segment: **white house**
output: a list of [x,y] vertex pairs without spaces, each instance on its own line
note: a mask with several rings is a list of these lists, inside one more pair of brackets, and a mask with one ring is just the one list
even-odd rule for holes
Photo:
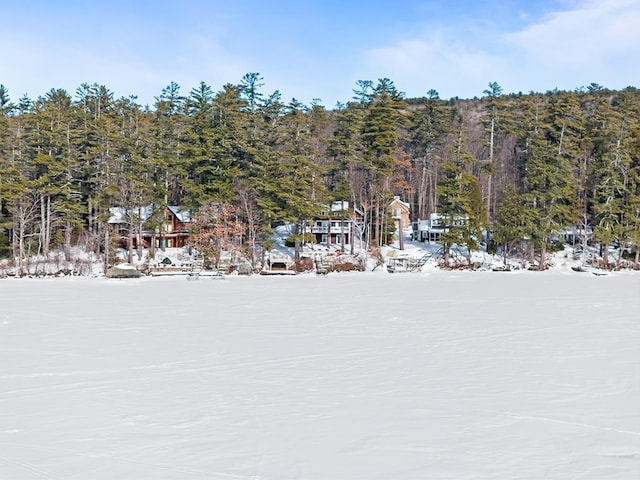
[[328,205],[323,205],[323,208],[316,217],[312,219],[307,227],[307,232],[313,234],[317,243],[334,244],[341,244],[339,245],[351,244],[353,239],[361,239],[361,235],[363,224],[363,212],[347,201],[338,201]]
[[465,218],[456,216],[451,224],[446,224],[446,219],[442,214],[436,213],[431,213],[429,219],[416,221],[412,225],[413,229],[412,238],[419,241],[431,243],[439,241],[441,234],[449,231],[451,227],[463,226],[465,222]]

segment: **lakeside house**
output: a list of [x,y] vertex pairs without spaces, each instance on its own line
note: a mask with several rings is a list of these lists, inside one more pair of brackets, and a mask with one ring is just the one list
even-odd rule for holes
[[444,215],[437,213],[431,213],[429,218],[424,220],[419,220],[412,223],[412,239],[427,243],[439,242],[442,234],[447,232],[453,227],[458,227],[463,226],[465,222],[465,218],[461,217],[455,217],[452,221],[448,221]]
[[353,240],[361,240],[362,236],[364,214],[350,202],[346,201],[337,201],[327,205],[323,205],[323,209],[312,219],[307,227],[307,233],[311,234],[315,237],[316,243],[322,243],[327,245],[334,244],[344,245],[351,244]]
[[410,225],[410,207],[409,203],[402,201],[399,196],[395,196],[394,198],[388,206],[388,210],[394,222],[396,236],[400,236],[402,230]]
[[178,206],[169,206],[155,210],[153,206],[146,206],[128,210],[122,207],[111,207],[108,223],[114,236],[118,239],[119,246],[126,249],[130,238],[134,249],[141,245],[147,248],[180,248],[186,246],[189,236],[189,225],[191,221],[190,211]]

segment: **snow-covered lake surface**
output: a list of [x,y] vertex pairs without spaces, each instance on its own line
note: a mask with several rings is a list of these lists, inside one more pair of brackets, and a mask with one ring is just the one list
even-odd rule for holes
[[267,480],[576,479],[639,480],[640,472],[640,276],[632,273],[617,273],[602,277],[567,270],[547,272],[482,273],[437,271],[426,274],[363,273],[288,277],[229,277],[225,279],[144,278],[131,281],[83,278],[0,280],[0,480],[141,480]]

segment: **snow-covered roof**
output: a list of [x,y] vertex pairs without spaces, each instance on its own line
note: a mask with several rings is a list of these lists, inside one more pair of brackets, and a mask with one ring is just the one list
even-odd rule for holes
[[345,201],[335,201],[337,202],[332,202],[331,207],[331,211],[334,212],[342,211],[346,211],[349,209],[350,203],[351,202]]
[[335,201],[330,204],[321,204],[321,206],[324,210],[323,214],[326,214],[330,208],[330,212],[348,212],[353,207],[353,211],[361,215],[363,212],[350,202],[345,200],[341,201]]
[[168,206],[168,209],[173,212],[173,213],[179,221],[183,223],[187,223],[191,221],[190,218],[190,211],[185,209],[182,208],[184,207],[178,206]]
[[[109,224],[117,224],[126,223],[130,222],[129,215],[131,213],[135,216],[140,215],[142,220],[145,221],[149,219],[154,212],[154,206],[147,206],[139,208],[137,207],[130,211],[123,207],[109,207],[110,217],[108,221]],[[168,206],[167,208],[173,213],[180,222],[185,223],[190,222],[190,211],[180,206]]]
[[152,215],[153,211],[151,206],[148,206],[139,208],[137,206],[135,209],[129,210],[123,207],[109,207],[110,216],[108,222],[109,224],[113,224],[128,223],[130,220],[129,216],[131,215],[136,216],[140,215],[141,219],[144,221],[148,220]]
[[391,205],[395,203],[396,203],[404,207],[408,210],[410,210],[410,204],[401,200],[399,196],[395,196],[393,200],[390,204]]

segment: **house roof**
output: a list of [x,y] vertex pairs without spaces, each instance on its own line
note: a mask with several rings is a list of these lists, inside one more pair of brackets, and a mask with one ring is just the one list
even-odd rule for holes
[[[129,212],[131,212],[133,216],[141,215],[142,221],[147,221],[153,214],[153,208],[151,205],[140,208],[137,207],[130,211],[123,207],[109,207],[110,216],[108,222],[110,224],[120,224],[129,222]],[[168,206],[167,208],[173,213],[180,222],[185,223],[190,222],[190,211],[180,206]]]
[[173,212],[173,213],[179,221],[183,223],[187,223],[191,221],[190,216],[190,211],[185,209],[182,208],[184,207],[178,206],[168,206],[168,209]]
[[330,212],[334,213],[337,212],[348,212],[353,207],[353,211],[362,216],[363,212],[357,208],[348,201],[342,200],[344,201],[335,201],[330,204],[320,204],[327,211],[330,207]]
[[406,210],[410,210],[410,204],[401,200],[399,196],[395,196],[391,203],[390,201],[389,207],[395,203],[399,204],[400,206],[405,208]]
[[148,220],[151,216],[153,212],[151,206],[143,207],[141,209],[137,207],[132,210],[128,210],[123,207],[109,207],[110,216],[108,220],[108,224],[115,224],[128,223],[130,219],[128,215],[136,216],[140,215],[142,220],[144,221]]

